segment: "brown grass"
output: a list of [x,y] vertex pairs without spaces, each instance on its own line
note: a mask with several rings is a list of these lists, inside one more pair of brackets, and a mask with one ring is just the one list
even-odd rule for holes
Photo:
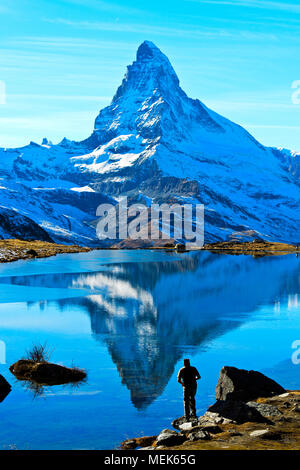
[[46,342],[44,345],[40,344],[33,345],[31,349],[27,351],[26,355],[26,359],[30,360],[31,361],[39,363],[44,362],[49,362],[50,357],[51,353],[48,348],[47,350]]
[[233,254],[231,255],[249,254],[256,257],[263,256],[278,255],[282,255],[294,253],[300,253],[300,247],[293,245],[284,243],[274,242],[269,242],[262,240],[255,240],[251,242],[234,242],[236,241],[214,243],[205,245],[203,249],[216,253]]
[[91,250],[90,248],[73,245],[65,245],[59,244],[40,241],[26,241],[14,239],[8,239],[4,240],[0,240],[0,262],[12,262],[21,259],[40,258],[53,256],[62,253],[70,253],[87,252]]

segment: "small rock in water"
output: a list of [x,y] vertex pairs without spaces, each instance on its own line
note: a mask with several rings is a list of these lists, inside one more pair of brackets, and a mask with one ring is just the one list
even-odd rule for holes
[[14,374],[17,379],[22,380],[30,380],[40,384],[52,385],[56,385],[73,382],[78,382],[84,380],[87,375],[85,371],[75,367],[71,368],[47,362],[38,362],[31,360],[22,359],[11,365],[9,369],[12,374]]
[[11,391],[11,387],[10,385],[2,375],[0,373],[0,402],[2,402],[10,392]]

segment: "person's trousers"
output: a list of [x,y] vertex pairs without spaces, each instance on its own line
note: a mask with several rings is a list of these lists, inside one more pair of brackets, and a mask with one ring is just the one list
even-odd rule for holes
[[193,385],[183,386],[183,393],[184,407],[185,417],[196,416],[196,408],[195,397],[197,389],[197,384]]

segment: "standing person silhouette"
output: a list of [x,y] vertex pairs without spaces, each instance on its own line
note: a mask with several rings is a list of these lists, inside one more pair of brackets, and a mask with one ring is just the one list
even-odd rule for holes
[[188,419],[191,417],[194,418],[196,417],[196,408],[195,397],[197,389],[197,382],[201,377],[197,369],[190,365],[190,359],[184,359],[183,363],[184,367],[179,370],[177,378],[179,383],[183,386],[183,392],[184,408],[185,418]]

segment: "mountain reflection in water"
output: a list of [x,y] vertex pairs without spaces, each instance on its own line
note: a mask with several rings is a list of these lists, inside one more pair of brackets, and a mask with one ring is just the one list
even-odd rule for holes
[[282,257],[269,257],[257,259],[244,256],[217,255],[206,252],[183,254],[178,260],[156,262],[124,263],[105,265],[95,272],[81,273],[44,274],[23,276],[1,277],[0,283],[34,287],[74,289],[74,297],[54,300],[61,310],[77,305],[90,316],[92,336],[98,341],[104,342],[117,368],[122,381],[130,391],[132,404],[139,409],[144,409],[161,395],[174,371],[174,366],[187,350],[194,348],[205,348],[211,340],[240,325],[261,305],[275,304],[279,308],[281,299],[293,298],[299,293],[300,273],[299,260],[293,255]]

